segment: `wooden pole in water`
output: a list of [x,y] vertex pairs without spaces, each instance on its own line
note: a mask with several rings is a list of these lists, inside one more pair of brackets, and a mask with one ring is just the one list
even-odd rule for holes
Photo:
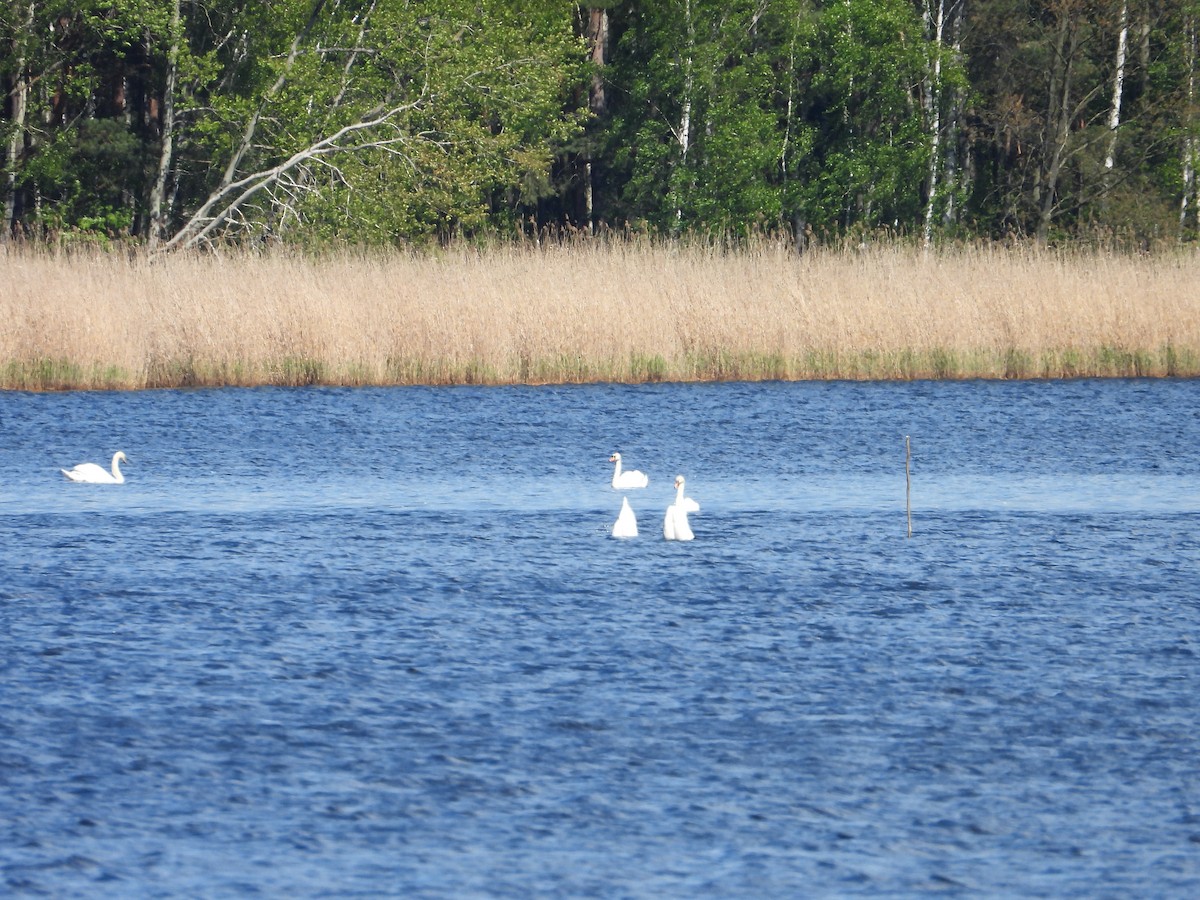
[[907,524],[907,534],[910,539],[912,535],[911,493],[911,446],[910,437],[906,435],[905,443],[906,447],[906,461],[905,465],[906,473],[906,502]]

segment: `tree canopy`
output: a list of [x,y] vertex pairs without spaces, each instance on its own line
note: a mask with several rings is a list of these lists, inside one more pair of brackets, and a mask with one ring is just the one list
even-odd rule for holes
[[165,248],[228,242],[399,244],[550,229],[720,234],[781,233],[799,240],[881,231],[936,240],[943,235],[1143,243],[1197,238],[1197,165],[1200,149],[1196,64],[1200,0],[695,0],[608,0],[584,6],[563,0],[80,0],[0,0],[0,144],[4,150],[2,239],[134,239]]

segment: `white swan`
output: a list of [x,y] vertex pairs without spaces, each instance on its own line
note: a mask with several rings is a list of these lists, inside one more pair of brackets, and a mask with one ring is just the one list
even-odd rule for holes
[[111,473],[95,463],[82,463],[69,470],[65,469],[61,470],[68,479],[76,482],[106,484],[123,484],[125,479],[119,467],[119,462],[129,462],[123,452],[119,451],[113,455]]
[[699,511],[699,504],[692,499],[684,496],[685,477],[679,474],[674,481],[677,492],[675,502],[667,508],[663,526],[664,539],[669,540],[689,541],[695,538],[688,521],[687,513]]
[[636,470],[622,471],[622,461],[620,452],[614,452],[610,457],[609,461],[615,463],[615,468],[612,480],[612,488],[619,490],[645,488],[648,483],[648,477],[640,471]]
[[636,518],[627,498],[623,498],[621,511],[612,529],[612,536],[616,538],[628,538],[637,537],[638,533]]

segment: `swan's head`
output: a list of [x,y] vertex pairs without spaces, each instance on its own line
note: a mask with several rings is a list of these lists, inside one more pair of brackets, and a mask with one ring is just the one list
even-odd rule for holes
[[676,489],[680,489],[684,486],[685,482],[685,478],[681,475],[677,475],[674,482],[674,486]]
[[616,452],[610,456],[609,461],[612,462],[618,462],[622,459],[620,453]]
[[129,461],[123,451],[118,451],[114,456],[114,460],[126,463]]

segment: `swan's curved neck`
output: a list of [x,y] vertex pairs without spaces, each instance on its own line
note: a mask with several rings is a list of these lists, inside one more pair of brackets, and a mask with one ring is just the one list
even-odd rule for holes
[[119,466],[120,460],[120,456],[119,453],[113,456],[112,463],[112,473],[114,477],[119,479],[121,478],[121,474]]
[[615,465],[614,478],[618,478],[622,471],[622,461],[619,457],[615,461]]

